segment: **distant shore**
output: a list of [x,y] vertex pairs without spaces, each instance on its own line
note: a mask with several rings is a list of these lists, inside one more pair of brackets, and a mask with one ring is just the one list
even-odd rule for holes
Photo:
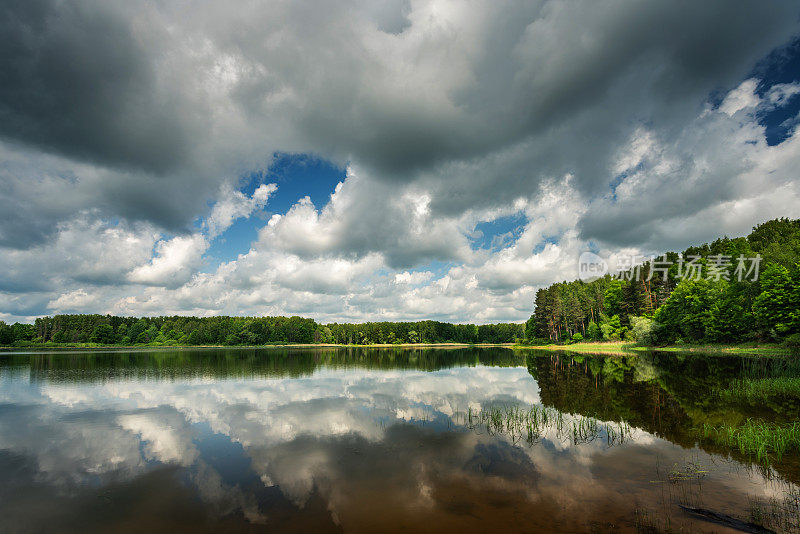
[[520,346],[512,343],[477,343],[473,344],[461,343],[414,343],[392,344],[353,344],[299,343],[252,345],[116,345],[104,345],[92,343],[72,343],[52,344],[33,344],[21,346],[0,346],[0,351],[7,352],[25,351],[32,350],[39,351],[76,349],[85,350],[142,350],[165,349],[205,349],[209,348],[226,349],[247,349],[316,348],[460,348],[482,347],[487,348],[494,347],[511,348]]

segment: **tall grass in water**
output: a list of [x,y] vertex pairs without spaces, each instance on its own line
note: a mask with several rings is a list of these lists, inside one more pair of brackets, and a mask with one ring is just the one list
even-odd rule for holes
[[743,425],[737,427],[727,425],[715,426],[704,424],[702,434],[704,438],[708,438],[719,444],[737,448],[744,454],[756,456],[759,461],[768,462],[773,459],[778,461],[787,452],[800,452],[800,421],[787,424],[780,424],[748,419]]
[[718,392],[721,399],[730,402],[753,401],[764,400],[776,397],[796,397],[800,398],[800,377],[792,377],[783,376],[771,378],[743,378],[732,381],[728,387]]
[[717,393],[721,400],[731,402],[755,402],[782,397],[787,398],[800,397],[800,358],[780,358],[776,359],[744,359],[742,372],[740,378],[734,379],[723,389],[718,390]]
[[464,425],[473,430],[484,430],[489,434],[504,434],[510,436],[514,444],[524,441],[531,445],[539,441],[543,432],[550,430],[554,432],[556,439],[570,441],[573,445],[593,441],[604,435],[609,446],[621,444],[630,436],[631,429],[627,423],[611,424],[601,424],[596,418],[580,416],[568,418],[556,409],[544,406],[534,405],[528,408],[523,408],[518,405],[504,405],[502,406],[491,406],[478,411],[469,408],[464,419]]

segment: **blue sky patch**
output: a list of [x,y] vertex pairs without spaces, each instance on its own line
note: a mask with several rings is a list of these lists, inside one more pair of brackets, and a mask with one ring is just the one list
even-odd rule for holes
[[243,177],[243,184],[240,190],[250,197],[258,186],[265,183],[277,183],[278,190],[271,196],[265,210],[255,213],[249,218],[236,220],[226,231],[213,241],[207,253],[206,269],[215,270],[218,263],[235,259],[239,254],[246,253],[257,236],[258,230],[265,225],[267,220],[275,213],[284,214],[301,198],[309,196],[317,210],[326,205],[337,184],[346,179],[346,169],[339,167],[333,163],[307,154],[293,154],[279,153],[274,156],[273,163],[267,171],[253,172]]
[[[763,99],[772,87],[778,84],[794,83],[800,81],[800,39],[797,39],[784,48],[774,51],[757,65],[751,76],[760,79],[756,93]],[[766,138],[769,145],[779,144],[787,138],[796,124],[796,118],[800,110],[800,95],[796,95],[787,101],[785,105],[773,108],[759,114],[758,119],[760,124],[766,128]]]
[[537,244],[534,248],[532,252],[534,254],[538,254],[542,252],[548,244],[558,245],[559,241],[558,236],[546,236],[544,240]]
[[521,235],[528,221],[527,216],[521,211],[511,215],[497,218],[491,221],[482,222],[478,223],[475,227],[471,245],[473,250],[484,249],[488,249],[494,252],[507,247],[514,243]]

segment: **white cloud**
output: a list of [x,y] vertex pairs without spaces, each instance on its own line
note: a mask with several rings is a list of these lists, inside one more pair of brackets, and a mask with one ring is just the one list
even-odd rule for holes
[[175,286],[187,282],[192,275],[199,266],[201,262],[203,254],[209,246],[207,239],[201,235],[196,234],[189,236],[177,236],[167,240],[161,240],[156,245],[156,256],[147,264],[135,268],[128,277],[131,282],[150,285]]
[[783,84],[776,84],[771,87],[767,94],[767,99],[769,103],[775,106],[781,106],[787,104],[791,98],[800,93],[800,83],[787,83]]
[[79,289],[59,295],[59,297],[48,303],[48,308],[52,309],[55,313],[64,312],[75,310],[97,309],[104,305],[100,295],[96,293],[90,295],[85,289]]
[[753,226],[770,218],[799,216],[798,178],[793,170],[800,160],[800,146],[795,134],[774,147],[767,144],[765,129],[758,121],[758,112],[765,104],[754,95],[755,81],[748,80],[728,94],[717,111],[707,110],[699,114],[676,136],[667,142],[653,133],[655,147],[640,166],[626,175],[612,193],[591,200],[581,225],[583,236],[591,236],[617,246],[633,246],[657,252],[670,248],[680,248],[726,235],[731,236],[746,235]]
[[423,271],[411,272],[405,271],[400,273],[396,273],[394,277],[395,284],[400,284],[417,285],[425,283],[433,277],[433,273],[429,271]]
[[219,196],[220,200],[216,202],[206,222],[209,238],[213,238],[227,230],[236,219],[250,217],[253,212],[266,206],[269,198],[277,189],[277,184],[260,184],[249,198],[239,191],[235,190],[228,184],[224,185]]
[[754,108],[759,104],[760,100],[756,92],[758,81],[755,79],[747,79],[739,87],[729,92],[720,105],[719,110],[727,115],[731,116],[740,111]]

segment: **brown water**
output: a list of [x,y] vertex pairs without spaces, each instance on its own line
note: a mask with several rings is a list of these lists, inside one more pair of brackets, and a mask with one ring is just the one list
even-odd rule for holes
[[679,505],[698,507],[745,521],[761,520],[776,530],[790,530],[800,471],[794,452],[768,464],[699,436],[701,423],[757,416],[776,421],[798,420],[798,399],[781,399],[767,406],[723,403],[712,392],[753,367],[748,359],[650,354],[622,357],[555,355],[499,349],[356,350],[210,349],[126,352],[0,354],[0,532],[315,532],[550,531],[573,532],[735,532],[727,527],[688,515]]

